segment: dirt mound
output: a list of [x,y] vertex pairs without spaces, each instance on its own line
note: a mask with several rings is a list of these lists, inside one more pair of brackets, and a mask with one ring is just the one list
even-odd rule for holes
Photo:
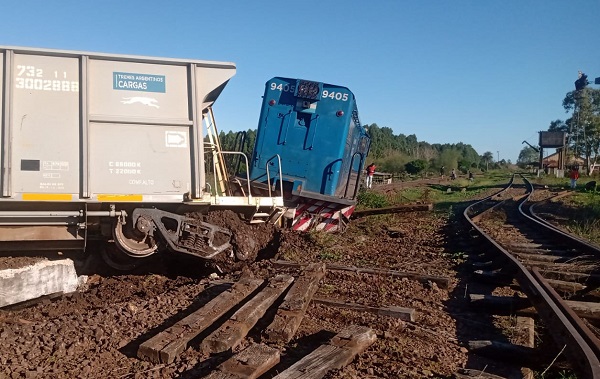
[[233,249],[229,254],[225,253],[216,258],[216,263],[221,270],[229,272],[238,270],[247,263],[254,262],[257,258],[260,252],[266,249],[273,240],[277,229],[272,225],[264,223],[256,224],[249,224],[240,218],[237,214],[230,210],[209,212],[204,221],[229,230],[232,232],[231,244]]

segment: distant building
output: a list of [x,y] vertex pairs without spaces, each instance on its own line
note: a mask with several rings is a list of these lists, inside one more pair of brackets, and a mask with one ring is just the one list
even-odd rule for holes
[[[546,169],[551,169],[560,168],[560,163],[561,155],[558,150],[556,153],[549,155],[542,160],[542,166]],[[580,157],[569,157],[565,165],[568,167],[574,165],[582,166],[585,161]]]

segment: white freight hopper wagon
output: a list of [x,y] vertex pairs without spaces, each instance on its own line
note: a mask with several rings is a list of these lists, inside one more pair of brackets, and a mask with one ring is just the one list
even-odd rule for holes
[[1,162],[0,191],[0,251],[30,249],[84,249],[88,240],[111,240],[120,251],[131,257],[146,257],[163,247],[209,259],[229,248],[230,230],[184,216],[191,212],[205,213],[214,208],[232,209],[249,216],[270,214],[283,203],[278,197],[224,196],[223,160],[219,149],[211,107],[236,70],[234,63],[107,54],[0,46]]

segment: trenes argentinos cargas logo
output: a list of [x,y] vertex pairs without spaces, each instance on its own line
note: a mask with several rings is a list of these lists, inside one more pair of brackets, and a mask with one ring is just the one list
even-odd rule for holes
[[139,103],[148,106],[158,108],[156,109],[160,108],[158,104],[158,100],[153,98],[145,97],[123,97],[122,104],[130,104]]
[[[119,90],[145,92],[164,93],[166,92],[166,81],[164,75],[160,75],[120,72],[113,72],[113,90]],[[129,97],[123,97],[122,104],[133,104],[138,103],[150,107],[159,108],[158,101],[157,99],[151,97],[141,96],[131,96]]]

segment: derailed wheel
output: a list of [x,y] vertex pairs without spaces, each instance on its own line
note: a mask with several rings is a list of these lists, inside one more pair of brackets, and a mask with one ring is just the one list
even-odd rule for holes
[[135,228],[128,224],[123,223],[121,220],[116,221],[113,230],[113,234],[116,246],[124,253],[128,256],[134,258],[142,258],[147,257],[153,254],[157,251],[158,246],[155,240],[148,232],[151,227],[151,221],[141,217],[137,220]]
[[133,258],[125,254],[113,243],[108,243],[101,251],[101,255],[104,262],[110,267],[117,270],[122,271],[130,271],[134,269],[139,266],[141,262],[139,259]]

